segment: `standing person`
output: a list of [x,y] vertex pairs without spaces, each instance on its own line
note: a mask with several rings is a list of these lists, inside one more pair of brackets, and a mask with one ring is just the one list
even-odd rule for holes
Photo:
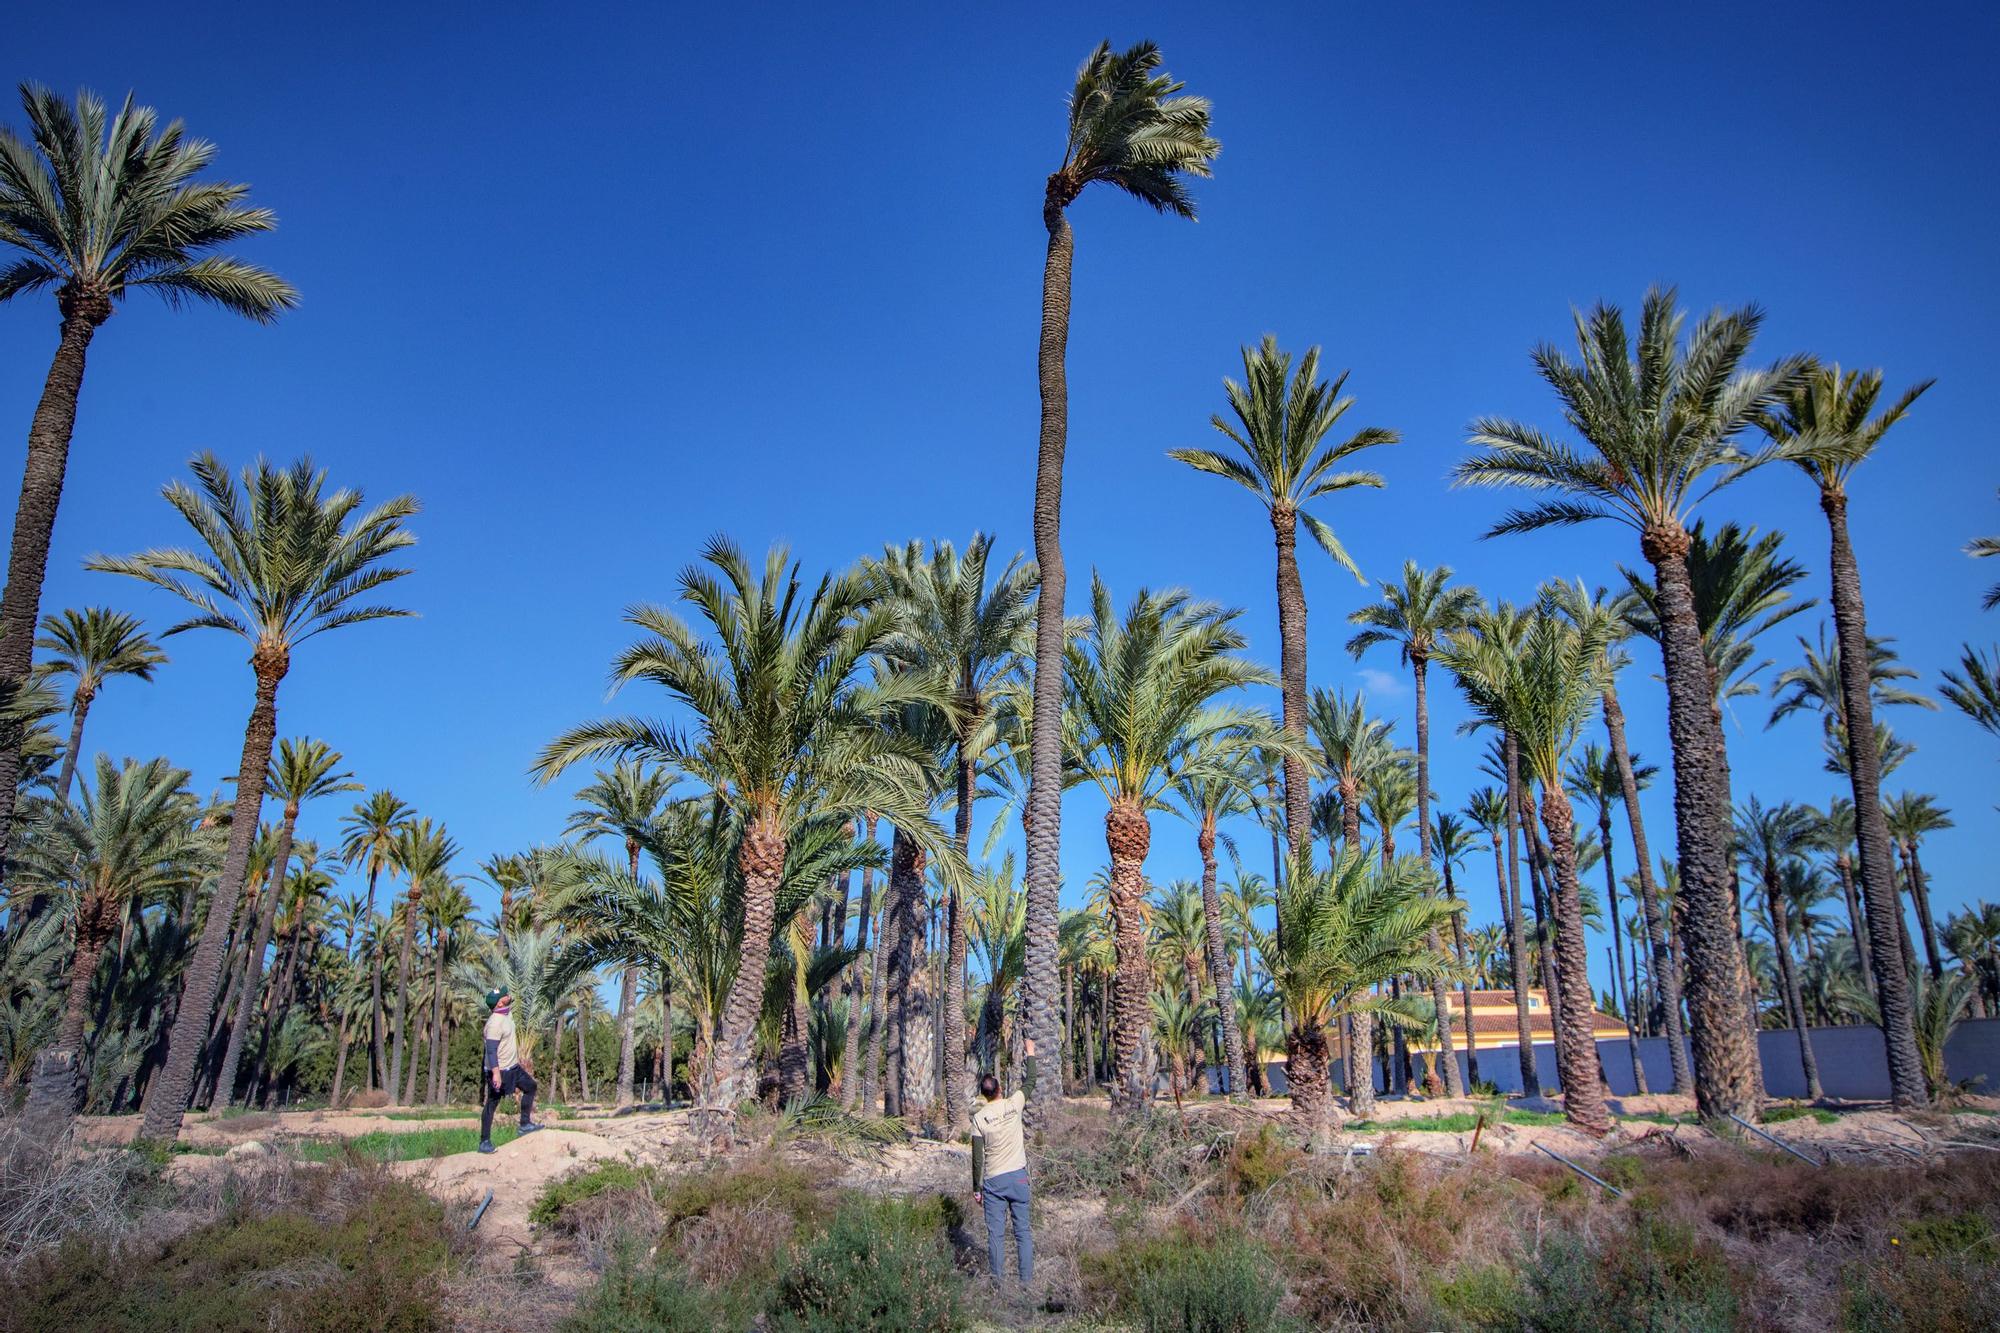
[[1019,1277],[1023,1285],[1033,1280],[1033,1244],[1030,1221],[1030,1191],[1023,1133],[1023,1106],[1036,1084],[1036,1048],[1032,1037],[1025,1041],[1025,1070],[1022,1090],[1002,1098],[999,1080],[990,1073],[981,1078],[978,1091],[985,1100],[970,1117],[974,1201],[983,1205],[987,1231],[990,1272],[998,1282],[1004,1265],[1005,1233],[1010,1215],[1017,1252]]
[[520,1062],[515,1027],[511,1014],[511,996],[504,988],[488,992],[485,998],[492,1012],[484,1027],[484,1094],[481,1119],[482,1136],[477,1152],[489,1154],[496,1150],[491,1140],[491,1130],[495,1109],[503,1098],[518,1091],[520,1097],[519,1134],[526,1135],[540,1128],[532,1119],[532,1110],[538,1086],[531,1074]]

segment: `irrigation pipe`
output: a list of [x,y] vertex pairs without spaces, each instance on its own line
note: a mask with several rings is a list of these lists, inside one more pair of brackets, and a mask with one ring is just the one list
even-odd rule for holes
[[477,1227],[494,1199],[494,1191],[489,1189],[467,1225],[467,1230],[471,1231]]
[[1622,1197],[1622,1191],[1569,1159],[1555,1152],[1542,1143],[1536,1141],[1533,1146],[1546,1155],[1609,1192],[1613,1197]]
[[1824,1162],[1816,1160],[1799,1150],[1732,1113],[1725,1112],[1727,1118],[1742,1128],[1754,1134],[1791,1155],[1816,1167],[1824,1166]]

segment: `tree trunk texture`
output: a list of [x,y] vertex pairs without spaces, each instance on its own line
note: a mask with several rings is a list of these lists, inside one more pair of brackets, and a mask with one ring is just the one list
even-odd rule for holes
[[1518,742],[1510,732],[1502,737],[1506,785],[1506,879],[1510,963],[1517,1018],[1517,1051],[1523,1096],[1538,1096],[1541,1084],[1535,1054],[1529,991],[1532,981],[1520,884],[1519,837],[1522,813]]
[[[967,1132],[971,1107],[971,1090],[968,1079],[966,1017],[968,950],[966,911],[961,890],[947,885],[946,924],[945,995],[941,1026],[943,1054],[944,1120],[949,1136],[954,1139]],[[957,741],[956,802],[954,840],[962,861],[969,862],[975,788],[975,763],[969,752],[972,744],[971,722],[962,725]]]
[[1697,1104],[1704,1119],[1733,1114],[1749,1119],[1758,1115],[1762,1099],[1761,1070],[1753,1037],[1741,1021],[1749,1003],[1735,925],[1736,881],[1732,858],[1731,814],[1717,761],[1723,749],[1696,617],[1686,559],[1689,541],[1685,531],[1676,528],[1644,534],[1644,554],[1655,569],[1660,640],[1667,691],[1681,890],[1677,906],[1689,969],[1687,1002],[1691,1017]]
[[1216,831],[1214,814],[1204,812],[1197,839],[1202,865],[1202,894],[1207,972],[1215,996],[1222,1037],[1229,1093],[1240,1096],[1245,1090],[1246,1069],[1241,1030],[1237,1022],[1231,962],[1225,942],[1221,903],[1217,886]]
[[[1888,832],[1880,802],[1880,757],[1876,746],[1864,600],[1857,563],[1849,537],[1845,493],[1823,489],[1820,503],[1830,525],[1831,598],[1840,658],[1841,691],[1862,890],[1871,924],[1900,918]],[[1869,942],[1894,1104],[1900,1110],[1926,1105],[1930,1099],[1914,1034],[1914,999],[1896,940],[1878,928]]]
[[[88,347],[96,331],[113,312],[109,296],[64,285],[57,293],[62,317],[58,344],[30,425],[22,485],[11,542],[4,593],[0,593],[0,698],[15,698],[26,685],[32,669],[33,645],[53,529],[65,480],[67,460]],[[24,730],[19,719],[0,720],[0,856],[10,844],[11,826],[17,797]]]
[[1288,1087],[1292,1115],[1300,1128],[1310,1134],[1323,1133],[1335,1115],[1330,1084],[1330,1055],[1324,1027],[1317,1020],[1287,1029],[1286,1038]]
[[[1427,656],[1420,652],[1411,654],[1415,696],[1417,743],[1417,792],[1420,852],[1427,869],[1431,863],[1429,724],[1427,692]],[[1432,979],[1431,990],[1438,1026],[1439,1054],[1447,1097],[1455,1099],[1465,1096],[1465,1084],[1458,1065],[1445,980],[1440,977]],[[1434,952],[1443,953],[1441,938],[1432,930],[1428,943]]]
[[239,761],[237,788],[225,857],[199,943],[187,967],[174,1027],[186,1026],[187,1039],[170,1043],[166,1062],[156,1078],[159,1093],[147,1109],[139,1133],[140,1139],[171,1144],[177,1139],[193,1088],[202,1043],[199,1038],[214,1016],[216,996],[222,980],[228,938],[245,883],[250,850],[258,829],[265,781],[275,737],[277,689],[290,664],[282,650],[267,650],[261,644],[252,657],[257,689]]
[[[1060,542],[1060,514],[1067,427],[1066,351],[1074,238],[1063,211],[1068,191],[1058,175],[1051,177],[1043,214],[1048,236],[1038,357],[1041,414],[1032,527],[1039,582],[1032,696],[1030,787],[1024,819],[1027,831],[1025,873],[1026,908],[1023,1007],[1027,1035],[1052,1049],[1059,1035],[1055,1020],[1059,916],[1065,570]],[[1031,1097],[1030,1120],[1037,1120],[1060,1101],[1060,1079],[1039,1080]]]
[[1639,1095],[1647,1095],[1649,1091],[1640,1050],[1635,1009],[1628,995],[1623,961],[1622,930],[1618,908],[1617,882],[1614,866],[1611,814],[1608,804],[1600,804],[1599,828],[1607,888],[1607,901],[1612,941],[1611,953],[1614,964],[1614,977],[1619,1004],[1625,1013],[1630,1058],[1634,1072],[1635,1092]]
[[810,1078],[810,1063],[807,1036],[797,999],[796,986],[788,994],[781,1017],[778,1067],[779,1073],[778,1095],[781,1106],[802,1103],[807,1096]]
[[72,726],[69,740],[65,748],[56,790],[57,799],[60,804],[68,804],[81,748],[87,714],[94,698],[94,690],[80,683],[73,692],[71,704]]
[[[1269,509],[1276,544],[1276,585],[1281,647],[1282,724],[1285,731],[1302,741],[1306,735],[1307,647],[1307,610],[1296,558],[1297,512],[1287,504],[1278,504]],[[1297,754],[1284,758],[1286,834],[1289,848],[1294,854],[1311,832],[1311,795],[1305,761]]]
[[884,886],[882,902],[877,912],[877,927],[870,972],[870,999],[865,1038],[866,1054],[858,1100],[867,1114],[889,1114],[889,1101],[899,1100],[900,1093],[884,1075],[888,1034],[888,973],[894,957],[899,925],[893,882]]
[[897,1017],[891,1038],[891,1068],[897,1073],[898,1113],[911,1120],[923,1131],[934,1129],[937,1095],[934,1038],[935,1014],[931,982],[927,924],[928,910],[924,891],[925,857],[921,848],[899,828],[892,847],[892,892],[900,919],[895,959],[891,967],[891,1007]]
[[[622,973],[618,1012],[620,1039],[620,1055],[615,1104],[617,1109],[626,1109],[634,1104],[636,1072],[636,1023],[638,1003],[638,972],[636,964],[628,963]],[[637,839],[627,839],[627,849],[630,875],[635,885],[640,881],[641,847]]]
[[1682,1017],[1680,971],[1659,905],[1652,860],[1639,801],[1639,792],[1626,739],[1624,714],[1615,688],[1607,688],[1602,695],[1605,723],[1619,775],[1628,825],[1635,851],[1642,914],[1655,983],[1664,1009],[1674,1095],[1692,1095],[1694,1088]]
[[752,1047],[764,997],[769,958],[774,941],[776,899],[786,852],[786,836],[774,815],[758,813],[747,822],[738,856],[744,879],[744,919],[737,972],[728,991],[713,1054],[714,1072],[702,1101],[703,1120],[700,1136],[713,1148],[729,1142],[736,1107],[755,1093],[755,1072]]
[[54,1039],[36,1058],[23,1119],[33,1132],[51,1142],[72,1122],[87,1084],[84,1051],[85,1022],[91,985],[117,921],[117,905],[105,895],[93,889],[79,900],[75,925],[75,939],[61,1015]]
[[1771,927],[1773,942],[1787,1017],[1797,1036],[1808,1099],[1817,1102],[1824,1098],[1816,1060],[1809,1037],[1808,1023],[1791,948],[1788,920],[1774,865],[1767,865],[1764,872],[1765,904]]
[[1137,1116],[1150,1107],[1152,1087],[1146,1080],[1144,1042],[1150,1018],[1151,973],[1147,957],[1143,909],[1145,892],[1144,863],[1150,844],[1150,822],[1135,802],[1114,801],[1105,818],[1106,840],[1111,862],[1110,893],[1118,981],[1116,997],[1114,1108]]
[[1944,971],[1938,935],[1930,908],[1926,875],[1922,868],[1917,844],[1913,839],[1908,846],[1908,877],[1912,899],[1924,945],[1929,971],[1934,981],[1942,979]]
[[328,1105],[334,1109],[341,1106],[349,1044],[350,1019],[347,1015],[343,1015],[336,1042],[336,1060],[333,1080]]
[[1594,1033],[1595,1011],[1588,974],[1588,958],[1576,865],[1575,826],[1569,801],[1559,784],[1543,784],[1541,817],[1548,833],[1554,937],[1550,944],[1562,978],[1561,999],[1554,1007],[1557,1061],[1566,1118],[1584,1132],[1601,1136],[1610,1130]]
[[[1467,1063],[1466,1080],[1476,1085],[1480,1080],[1477,1059],[1477,1044],[1476,1019],[1473,1002],[1473,985],[1468,971],[1461,914],[1455,913],[1452,920],[1453,954],[1463,976],[1461,987],[1466,1036]],[[1449,903],[1457,903],[1451,864],[1446,861],[1442,868],[1443,889]]]
[[411,1093],[403,1094],[405,1056],[409,1056],[411,1070],[413,1074],[415,1054],[409,1037],[411,968],[417,924],[419,884],[413,880],[405,899],[405,918],[399,954],[397,1001],[391,1059],[391,1076],[387,1091],[390,1105],[398,1105],[414,1094],[414,1078],[410,1079]]
[[217,1101],[226,1106],[234,1101],[235,1084],[246,1036],[256,1017],[262,992],[264,954],[269,945],[276,915],[283,894],[299,807],[289,801],[285,807],[273,864],[266,876],[267,892],[261,896],[256,925],[245,967],[245,980],[233,1023],[229,1027],[226,1051],[221,1072],[217,1080]]
[[[875,1109],[863,1097],[867,1059],[861,1025],[866,989],[875,969],[863,967],[869,956],[870,919],[873,908],[873,869],[865,866],[861,872],[861,885],[855,941],[856,957],[847,970],[848,1009],[843,1077],[841,1081],[840,1103],[844,1109],[853,1110],[858,1106],[867,1114]],[[875,821],[871,816],[866,819],[866,836],[873,841]]]
[[[370,1057],[369,1068],[369,1081],[372,1086],[385,1088],[389,1086],[386,1044],[383,978],[382,939],[377,937],[370,948],[371,1000],[368,1037]],[[374,922],[376,895],[379,866],[371,862],[368,877],[367,904],[367,922],[371,930]],[[504,923],[505,912],[503,907],[502,919]]]

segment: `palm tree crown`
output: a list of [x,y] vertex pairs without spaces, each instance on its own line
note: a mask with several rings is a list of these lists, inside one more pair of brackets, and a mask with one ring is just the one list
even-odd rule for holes
[[1163,60],[1156,45],[1146,40],[1118,53],[1102,42],[1080,67],[1068,103],[1068,128],[1062,164],[1048,179],[1047,204],[1060,211],[1093,182],[1113,185],[1159,211],[1193,219],[1196,209],[1185,178],[1209,178],[1211,162],[1221,147],[1209,134],[1210,104],[1206,98],[1179,95],[1184,85],[1159,70]]

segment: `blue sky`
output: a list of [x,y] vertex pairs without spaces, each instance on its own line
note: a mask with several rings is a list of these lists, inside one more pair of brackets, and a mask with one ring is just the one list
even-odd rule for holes
[[[234,462],[311,452],[340,483],[422,497],[414,575],[396,589],[422,619],[349,630],[306,645],[283,689],[280,734],[325,737],[357,773],[446,823],[476,860],[556,836],[573,783],[537,790],[525,772],[540,743],[600,710],[627,603],[670,598],[677,570],[717,531],[755,551],[782,540],[816,571],[905,540],[994,532],[1003,550],[1026,549],[1035,437],[1041,181],[1061,153],[1062,94],[1095,41],[1158,40],[1173,73],[1212,101],[1223,151],[1192,226],[1096,190],[1078,202],[1065,545],[1076,596],[1096,566],[1118,594],[1174,583],[1242,608],[1255,654],[1276,661],[1270,529],[1246,494],[1166,460],[1166,448],[1205,443],[1240,346],[1267,332],[1351,371],[1352,423],[1394,427],[1404,442],[1371,458],[1389,482],[1321,509],[1373,578],[1413,557],[1516,600],[1550,575],[1608,581],[1639,552],[1622,527],[1480,541],[1506,498],[1445,486],[1475,414],[1558,420],[1527,359],[1538,339],[1567,340],[1570,307],[1677,282],[1690,306],[1761,302],[1763,358],[1798,351],[1940,382],[1859,478],[1852,515],[1874,621],[1927,678],[2000,630],[1977,600],[1999,573],[1962,555],[1969,537],[2000,530],[1999,475],[1976,389],[1995,355],[1995,12],[1980,8],[1703,7],[1622,14],[1596,7],[1248,10],[1218,24],[1214,7],[866,8],[348,6],[176,11],[110,4],[52,9],[9,34],[14,76],[145,100],[220,144],[218,175],[248,182],[282,227],[242,251],[294,280],[304,304],[272,329],[134,300],[94,345],[43,609],[109,603],[169,624],[165,597],[80,568],[84,556],[183,539],[157,489],[205,447]],[[201,632],[177,638],[156,684],[113,683],[92,712],[90,747],[175,758],[208,789],[234,766],[251,685],[240,642]],[[1997,742],[1951,711],[1894,719],[1920,750],[1889,785],[1936,792],[1959,822],[1926,849],[1941,912],[1985,895]],[[1391,652],[1353,664],[1344,618],[1373,591],[1307,551],[1313,682],[1363,688],[1409,735],[1409,695]],[[1737,793],[1824,802],[1834,791],[1810,720],[1764,730],[1767,702],[1748,700],[1729,720]],[[0,308],[1,471],[12,475],[56,333],[45,296]],[[1789,533],[1788,551],[1824,581],[1824,525],[1805,481],[1773,472],[1723,493],[1707,512]],[[1481,780],[1450,689],[1438,688],[1434,787],[1450,806]],[[1667,758],[1656,658],[1645,644],[1623,686],[1636,748]],[[1081,793],[1066,806],[1064,863],[1073,898],[1103,857],[1100,805]],[[1194,869],[1191,833],[1157,820],[1151,869],[1162,880]],[[1823,608],[1771,636],[1765,651],[1786,666]],[[1479,920],[1497,914],[1484,857],[1465,876]],[[1647,801],[1656,846],[1672,845],[1665,783]],[[303,831],[329,838],[342,807],[309,808]]]

